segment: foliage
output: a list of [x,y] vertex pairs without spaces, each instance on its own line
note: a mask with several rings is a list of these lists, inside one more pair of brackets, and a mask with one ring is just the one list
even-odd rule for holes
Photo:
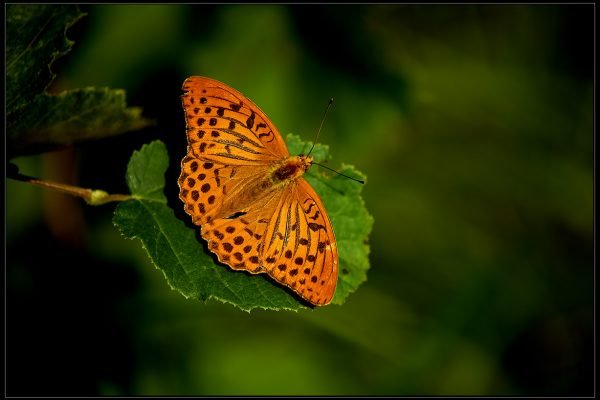
[[25,154],[89,139],[96,139],[142,128],[151,124],[149,120],[141,118],[141,108],[126,108],[124,90],[103,88],[86,88],[63,91],[57,94],[51,94],[47,91],[55,79],[52,67],[55,61],[69,52],[74,44],[66,36],[66,30],[86,15],[73,5],[25,5],[9,4],[6,10],[6,34],[11,40],[7,41],[6,54],[6,119],[8,154],[12,156]]

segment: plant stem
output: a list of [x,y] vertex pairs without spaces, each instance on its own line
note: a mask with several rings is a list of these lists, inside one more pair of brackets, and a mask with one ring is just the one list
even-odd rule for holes
[[56,182],[38,179],[17,173],[8,173],[7,177],[27,183],[47,188],[78,197],[82,198],[84,200],[90,205],[96,206],[115,201],[124,201],[133,199],[133,196],[120,194],[109,194],[105,191],[99,190],[88,189]]

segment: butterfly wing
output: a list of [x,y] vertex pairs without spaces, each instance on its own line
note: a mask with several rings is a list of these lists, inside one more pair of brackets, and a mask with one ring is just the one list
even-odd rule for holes
[[325,209],[319,197],[303,177],[288,186],[282,197],[280,206],[269,222],[264,236],[261,257],[263,266],[271,277],[293,289],[305,299],[316,305],[328,304],[334,295],[338,276],[338,255],[335,237],[332,226]]
[[238,270],[245,270],[253,274],[265,272],[263,254],[264,238],[267,225],[280,203],[281,197],[280,193],[271,193],[270,195],[259,198],[244,211],[236,213],[227,218],[218,218],[211,221],[202,226],[201,235],[208,243],[208,248],[217,255],[219,261],[227,264],[232,268]]
[[234,89],[216,80],[204,77],[195,76],[187,78],[183,85],[183,90],[187,92],[182,95],[182,101],[186,119],[188,143],[195,156],[210,161],[222,160],[232,165],[250,165],[290,156],[281,136],[276,128],[258,106]]

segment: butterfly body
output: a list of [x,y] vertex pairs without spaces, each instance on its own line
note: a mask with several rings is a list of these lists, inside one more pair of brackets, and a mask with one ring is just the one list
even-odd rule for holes
[[286,159],[279,165],[274,166],[271,178],[274,184],[285,184],[301,177],[306,172],[309,170],[312,163],[312,157],[308,156],[301,155],[293,157],[290,157]]
[[182,86],[186,92],[182,97],[187,123],[188,152],[182,161],[182,171],[179,179],[180,197],[193,222],[201,227],[201,235],[218,259],[233,269],[246,271],[254,274],[265,273],[278,282],[290,288],[311,304],[322,305],[330,302],[336,287],[338,271],[338,255],[333,229],[321,200],[303,176],[311,167],[313,159],[306,155],[290,156],[284,142],[276,128],[255,104],[231,87],[210,78],[189,77]]

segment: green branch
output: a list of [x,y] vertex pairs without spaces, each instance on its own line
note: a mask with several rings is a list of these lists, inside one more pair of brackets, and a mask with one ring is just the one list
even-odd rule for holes
[[121,202],[135,198],[129,195],[117,194],[110,194],[102,190],[94,190],[60,183],[46,180],[42,180],[21,174],[18,172],[8,172],[7,177],[16,180],[50,189],[74,196],[82,198],[87,204],[95,206],[102,205],[107,203],[116,201]]

